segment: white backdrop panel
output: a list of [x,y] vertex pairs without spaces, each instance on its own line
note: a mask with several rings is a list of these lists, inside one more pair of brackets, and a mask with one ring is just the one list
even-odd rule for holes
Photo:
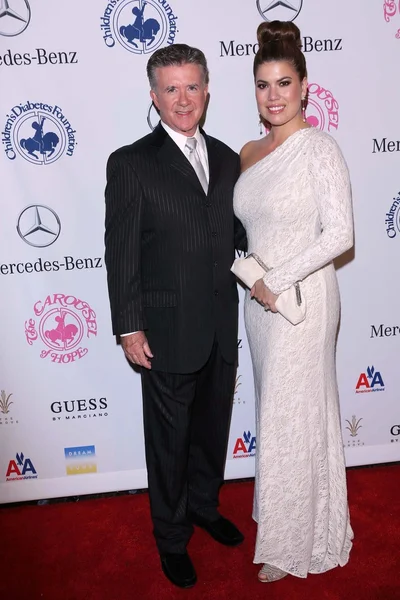
[[[0,420],[0,502],[5,502],[143,487],[147,485],[144,455],[140,379],[125,360],[112,335],[103,254],[105,163],[111,151],[148,133],[158,118],[151,106],[145,68],[152,49],[174,40],[201,47],[207,56],[211,74],[210,101],[205,128],[238,151],[246,141],[259,137],[252,71],[257,25],[264,19],[294,19],[302,32],[310,83],[308,118],[313,125],[330,132],[338,141],[350,166],[353,187],[356,240],[355,249],[337,263],[343,304],[337,359],[344,441],[348,466],[400,460],[399,372],[396,362],[400,337],[397,306],[399,287],[395,264],[400,242],[400,181],[398,173],[400,127],[396,112],[399,94],[397,71],[400,43],[400,7],[396,1],[362,1],[294,0],[277,3],[268,1],[154,0],[87,0],[78,7],[65,0],[10,0],[10,7],[20,18],[7,14],[0,16],[0,65],[2,92],[0,99],[0,129],[2,140],[0,163],[0,275],[1,279]],[[226,478],[250,477],[254,472],[255,433],[252,370],[242,314],[239,325],[239,364],[226,467]],[[143,10],[143,42],[134,37],[132,9]]]

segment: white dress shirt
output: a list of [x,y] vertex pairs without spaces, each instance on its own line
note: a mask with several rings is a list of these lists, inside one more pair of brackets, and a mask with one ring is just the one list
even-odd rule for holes
[[187,136],[181,133],[175,131],[168,126],[164,122],[160,121],[161,125],[183,153],[188,159],[188,152],[185,147],[186,143],[188,137],[194,137],[197,141],[197,150],[200,160],[205,172],[207,180],[207,183],[209,183],[209,171],[208,156],[206,144],[205,140],[200,131],[198,126],[195,133],[193,136]]
[[[204,169],[206,176],[208,184],[209,182],[209,169],[208,156],[206,144],[205,140],[203,136],[200,132],[200,130],[198,126],[194,135],[188,137],[194,137],[197,141],[197,146],[196,148],[202,165]],[[183,153],[188,159],[188,152],[185,147],[188,136],[181,133],[177,132],[172,129],[162,121],[160,121],[161,125]],[[132,333],[121,334],[121,338],[138,332],[130,332]]]

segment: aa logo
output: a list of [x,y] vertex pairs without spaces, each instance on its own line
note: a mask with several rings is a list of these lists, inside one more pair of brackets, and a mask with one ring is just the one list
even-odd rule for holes
[[26,458],[22,453],[20,454],[16,454],[16,460],[10,460],[9,463],[6,474],[6,481],[13,481],[29,479],[37,479],[37,472],[30,458]]
[[251,431],[246,431],[248,432],[244,432],[242,438],[237,438],[233,452],[233,458],[251,457],[255,456],[256,444],[256,437],[251,435]]
[[383,379],[380,372],[375,370],[373,366],[372,367],[368,367],[366,373],[361,373],[358,379],[356,387],[356,393],[362,393],[371,392],[384,391],[385,387]]

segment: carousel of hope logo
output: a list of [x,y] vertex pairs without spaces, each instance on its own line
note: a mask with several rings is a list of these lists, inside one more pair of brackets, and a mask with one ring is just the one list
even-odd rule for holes
[[307,121],[310,125],[329,132],[338,128],[339,120],[339,107],[338,103],[331,92],[316,83],[312,83],[308,85],[307,108]]
[[[25,323],[25,333],[28,344],[32,346],[39,339],[41,350],[40,355],[42,359],[49,357],[52,362],[62,364],[68,364],[82,359],[88,352],[88,348],[80,346],[83,340],[95,338],[97,334],[97,325],[96,314],[88,303],[72,295],[58,294],[50,294],[44,300],[40,300],[35,303],[33,309],[35,318],[29,318]],[[40,319],[37,325],[36,318]]]

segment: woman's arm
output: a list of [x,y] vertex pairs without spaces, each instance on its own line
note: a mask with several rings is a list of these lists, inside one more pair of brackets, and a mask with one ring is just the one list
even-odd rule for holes
[[351,188],[348,169],[342,154],[335,140],[329,136],[322,136],[318,135],[310,156],[308,170],[314,197],[319,212],[321,227],[321,233],[316,240],[294,257],[268,272],[263,279],[266,286],[275,294],[279,294],[322,267],[353,246],[353,224],[351,194]]

